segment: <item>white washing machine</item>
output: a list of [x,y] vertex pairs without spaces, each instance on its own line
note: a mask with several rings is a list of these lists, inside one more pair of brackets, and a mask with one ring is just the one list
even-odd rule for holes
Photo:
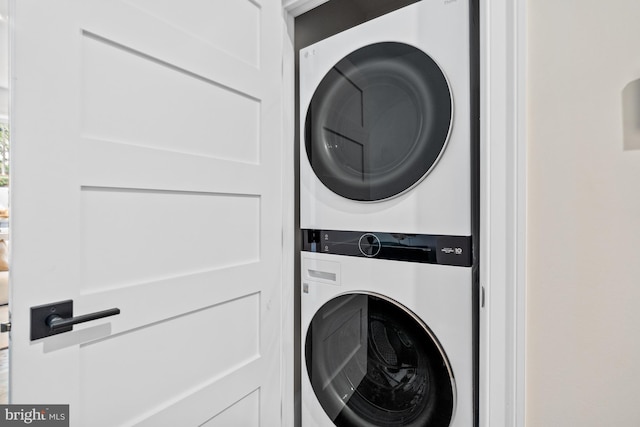
[[389,232],[470,236],[471,232],[471,141],[469,7],[468,0],[424,0],[369,21],[310,46],[300,51],[300,113],[301,133],[300,184],[301,228],[327,230],[370,230]]
[[322,253],[302,252],[301,332],[302,352],[302,427],[470,427],[474,425],[473,297],[471,267],[352,257]]
[[473,250],[477,242],[477,182],[472,182],[472,172],[477,164],[477,130],[472,120],[472,89],[470,37],[470,9],[468,0],[423,0],[309,46],[300,52],[300,223],[303,235],[301,262],[302,427],[473,427],[477,420],[477,259]]

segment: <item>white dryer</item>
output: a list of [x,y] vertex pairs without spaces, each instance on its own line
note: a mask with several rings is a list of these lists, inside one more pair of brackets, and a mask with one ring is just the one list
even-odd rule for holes
[[301,337],[302,346],[301,401],[303,427],[470,427],[474,425],[473,297],[470,267],[351,257],[331,254],[302,252]]
[[301,229],[353,230],[470,236],[471,232],[471,178],[469,5],[467,0],[424,0],[369,21],[310,46],[300,51],[300,116],[301,130],[300,187]]

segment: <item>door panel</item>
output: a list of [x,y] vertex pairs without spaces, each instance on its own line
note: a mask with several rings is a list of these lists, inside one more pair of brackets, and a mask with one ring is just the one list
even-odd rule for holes
[[259,420],[254,416],[259,400],[259,396],[258,391],[255,391],[230,407],[209,422],[205,423],[202,427],[227,427],[231,426],[256,427],[260,427]]
[[[233,265],[249,264],[259,262],[259,238],[260,198],[256,196],[147,190],[108,189],[97,187],[88,187],[81,190],[82,264],[82,292],[91,292],[131,284],[148,282],[159,278],[184,275],[196,271],[223,269]],[[233,217],[220,218],[220,212],[234,212]],[[118,213],[111,213],[116,206]],[[148,247],[157,248],[147,252]],[[180,256],[176,257],[176,251],[180,251]]]
[[[84,82],[82,104],[82,134],[101,139],[211,157],[254,163],[258,162],[260,111],[260,100],[254,96],[234,90],[206,77],[195,74],[93,34],[84,31],[82,41],[83,58],[82,69]],[[238,126],[238,118],[242,118],[242,126]]]
[[[200,38],[228,54],[255,66],[259,65],[260,39],[260,16],[261,2],[252,0],[230,2],[226,0],[183,0],[179,2],[167,0],[162,1],[154,0],[129,0],[125,2],[133,5],[152,16],[169,23],[185,33]],[[193,14],[192,10],[199,10],[199,14]]]
[[[80,408],[90,420],[91,414],[106,413],[100,422],[104,426],[120,425],[142,413],[151,412],[159,402],[169,402],[174,398],[213,382],[227,372],[240,369],[259,358],[259,294],[256,293],[163,321],[155,325],[112,335],[102,340],[89,342],[80,346],[81,391]],[[185,333],[195,325],[219,325],[207,329],[207,333]],[[120,367],[115,372],[108,368],[113,365]],[[167,369],[166,363],[172,363],[172,367]],[[223,327],[228,324],[236,327]]]
[[[147,425],[151,426],[230,425],[226,420],[243,420],[242,425],[280,425],[280,406],[282,202],[281,183],[281,96],[282,20],[279,2],[185,2],[70,0],[61,2],[13,1],[14,37],[13,90],[12,291],[11,403],[70,403],[73,426]],[[121,308],[118,316],[74,326],[73,331],[29,342],[29,307],[73,298],[75,316],[114,307]]]

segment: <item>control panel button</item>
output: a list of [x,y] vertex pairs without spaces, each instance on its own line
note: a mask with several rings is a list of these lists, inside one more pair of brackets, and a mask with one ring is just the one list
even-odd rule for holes
[[377,256],[381,248],[381,244],[379,238],[375,235],[371,233],[366,233],[361,236],[359,240],[358,245],[360,251],[364,256],[369,257],[373,257]]

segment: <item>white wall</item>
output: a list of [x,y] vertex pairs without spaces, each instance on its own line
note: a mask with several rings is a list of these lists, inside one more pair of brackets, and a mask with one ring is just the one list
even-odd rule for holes
[[624,149],[622,127],[622,91],[627,83],[640,77],[640,2],[636,0],[529,0],[528,5],[528,106],[527,292],[526,411],[527,427],[579,426],[584,427],[619,426],[640,426],[640,205],[640,150]]

